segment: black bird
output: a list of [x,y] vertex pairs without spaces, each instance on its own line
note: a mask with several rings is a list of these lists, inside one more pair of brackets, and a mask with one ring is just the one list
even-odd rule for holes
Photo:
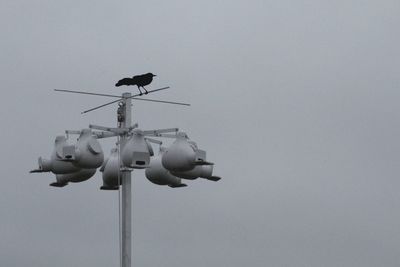
[[118,81],[115,85],[117,87],[124,85],[128,85],[127,86],[131,85],[135,85],[138,87],[140,94],[141,95],[142,95],[142,91],[140,90],[141,86],[144,90],[146,95],[149,92],[143,87],[147,85],[148,85],[152,82],[153,78],[155,75],[151,73],[147,73],[145,74],[134,76],[131,78],[124,78]]

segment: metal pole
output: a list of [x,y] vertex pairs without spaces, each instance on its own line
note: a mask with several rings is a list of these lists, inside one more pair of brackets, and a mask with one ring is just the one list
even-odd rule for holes
[[[121,198],[122,206],[122,236],[121,240],[122,254],[122,267],[131,267],[131,251],[132,229],[132,225],[131,223],[132,219],[131,215],[132,209],[131,182],[131,171],[124,171],[121,173],[122,189],[122,194]],[[123,93],[124,113],[125,119],[121,126],[127,128],[131,127],[132,120],[131,111],[131,93]],[[123,148],[127,141],[128,137],[125,135],[121,137],[121,148]]]

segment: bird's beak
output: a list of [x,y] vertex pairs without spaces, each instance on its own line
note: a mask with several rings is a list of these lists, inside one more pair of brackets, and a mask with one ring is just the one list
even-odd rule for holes
[[157,76],[158,75],[154,75],[153,73],[153,77]]

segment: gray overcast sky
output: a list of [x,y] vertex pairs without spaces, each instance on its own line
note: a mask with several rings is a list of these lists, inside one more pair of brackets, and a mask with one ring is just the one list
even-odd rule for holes
[[[55,136],[67,129],[80,129],[91,123],[115,126],[115,105],[83,116],[79,112],[109,100],[104,98],[54,93],[55,88],[118,94],[134,88],[115,88],[114,84],[120,78],[150,71],[158,75],[149,89],[170,85],[171,90],[153,94],[155,99],[191,102],[191,108],[135,101],[134,118],[143,129],[179,127],[208,152],[208,160],[216,162],[215,173],[224,179],[217,183],[203,180],[189,181],[187,188],[173,189],[153,185],[145,179],[143,170],[134,172],[134,266],[230,266],[333,266],[400,266],[399,164],[400,144],[399,104],[400,90],[400,1],[209,1],[63,1],[2,0],[0,4],[0,64],[2,92],[0,108],[2,127],[1,133],[0,242],[0,266],[118,266],[117,192],[100,192],[101,177],[99,173],[89,181],[60,189],[47,186],[54,179],[51,174],[29,175],[28,171],[36,166],[37,157],[50,155]],[[101,142],[107,154],[114,141]]]

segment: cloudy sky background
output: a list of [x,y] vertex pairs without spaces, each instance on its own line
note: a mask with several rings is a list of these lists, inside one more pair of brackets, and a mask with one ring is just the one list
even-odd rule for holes
[[[187,188],[175,189],[157,186],[146,180],[143,171],[134,171],[134,225],[133,264],[139,266],[230,266],[399,266],[400,262],[400,164],[399,79],[400,61],[400,1],[177,1],[36,1],[0,1],[0,65],[2,92],[0,107],[1,123],[0,266],[118,266],[117,192],[100,192],[101,177],[99,173],[89,181],[59,189],[47,186],[54,179],[52,174],[27,174],[36,166],[37,156],[49,156],[55,137],[66,129],[82,129],[90,123],[115,126],[115,105],[81,116],[81,111],[103,103],[110,99],[52,92],[54,88],[117,94],[137,88],[115,88],[114,84],[120,78],[151,71],[158,75],[149,89],[171,86],[170,90],[151,95],[155,99],[190,102],[191,108],[136,101],[134,107],[134,120],[144,129],[179,127],[208,152],[208,159],[216,163],[215,174],[224,177],[218,184],[204,180],[189,181]],[[107,154],[114,140],[101,141]]]

